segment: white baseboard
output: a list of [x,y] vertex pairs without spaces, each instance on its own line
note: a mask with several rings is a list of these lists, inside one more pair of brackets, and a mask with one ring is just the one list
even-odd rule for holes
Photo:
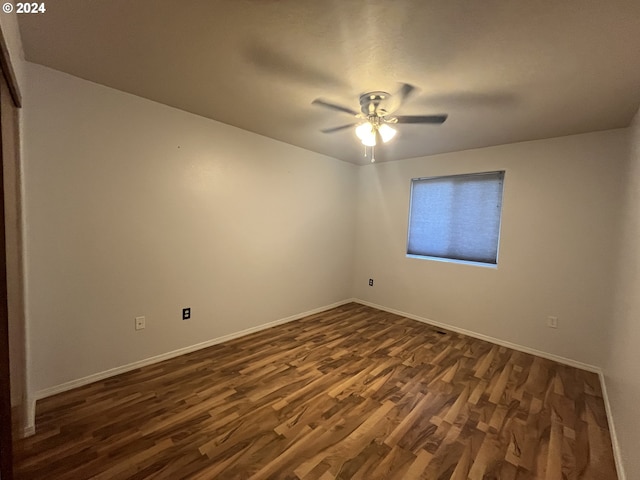
[[193,345],[168,352],[107,370],[38,391],[31,394],[27,400],[28,404],[27,423],[23,428],[24,437],[35,434],[35,414],[36,402],[41,399],[111,377],[139,368],[157,363],[231,340],[312,315],[356,301],[351,298],[311,310],[226,335]]
[[24,438],[31,436],[35,434],[35,425],[27,425],[25,426],[24,426],[21,433],[23,439]]
[[626,480],[626,474],[623,465],[621,450],[618,441],[610,405],[604,374],[601,370],[598,373],[600,380],[601,388],[607,417],[614,456],[618,478],[620,480]]
[[30,436],[35,434],[35,424],[36,402],[36,398],[33,396],[29,396],[27,399],[27,410],[25,422],[25,425],[23,425],[23,438]]
[[497,338],[482,334],[429,319],[405,312],[379,305],[356,298],[354,301],[357,303],[415,320],[434,326],[479,339],[515,350],[534,355],[561,363],[570,366],[595,373],[600,373],[599,367],[581,362],[525,346],[517,344]]

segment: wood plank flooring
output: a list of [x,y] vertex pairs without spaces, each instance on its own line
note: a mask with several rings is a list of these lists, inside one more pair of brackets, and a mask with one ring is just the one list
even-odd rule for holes
[[18,443],[17,479],[200,479],[405,479],[507,479],[617,479],[599,380],[594,374],[451,332],[439,332],[434,327],[357,304],[350,304],[45,399],[37,403],[37,434]]

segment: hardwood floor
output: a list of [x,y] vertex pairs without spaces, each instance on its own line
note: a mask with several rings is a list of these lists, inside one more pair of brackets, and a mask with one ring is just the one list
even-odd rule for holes
[[42,400],[37,406],[37,434],[18,443],[18,479],[324,479],[598,479],[617,479],[599,380],[597,375],[451,332],[439,332],[434,327],[357,304],[350,304]]

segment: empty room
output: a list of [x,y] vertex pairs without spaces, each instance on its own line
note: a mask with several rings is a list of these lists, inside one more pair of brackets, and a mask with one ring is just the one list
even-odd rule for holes
[[0,477],[4,480],[231,479],[640,480],[640,117],[640,3],[636,0],[341,1],[279,0],[47,0],[34,3],[5,2],[0,17],[0,101],[4,254],[0,263]]

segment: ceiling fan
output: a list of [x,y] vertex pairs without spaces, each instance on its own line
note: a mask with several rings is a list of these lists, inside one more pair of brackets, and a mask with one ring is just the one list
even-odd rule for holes
[[383,91],[374,91],[362,94],[359,98],[360,112],[344,106],[319,98],[314,100],[312,104],[353,115],[358,121],[339,126],[320,130],[324,133],[332,133],[355,127],[355,133],[365,147],[365,156],[367,156],[367,147],[371,147],[371,162],[375,162],[374,149],[380,139],[385,144],[396,136],[397,130],[391,125],[402,124],[443,124],[447,118],[447,114],[429,115],[395,115],[394,113],[399,109],[415,90],[412,85],[404,83],[398,91],[392,95]]

